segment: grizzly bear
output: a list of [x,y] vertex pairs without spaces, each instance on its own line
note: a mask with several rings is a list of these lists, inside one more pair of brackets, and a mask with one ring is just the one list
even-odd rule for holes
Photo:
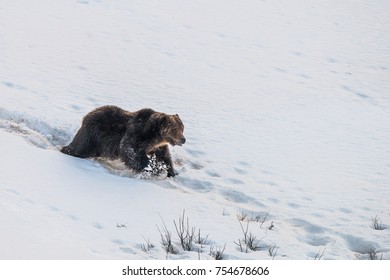
[[76,134],[72,142],[68,145],[63,147],[60,151],[66,154],[81,158],[98,157],[103,157],[111,159],[121,159],[127,167],[137,172],[143,171],[149,164],[150,157],[155,156],[156,160],[165,163],[167,170],[167,176],[170,177],[177,175],[174,169],[168,145],[180,145],[185,144],[186,140],[183,134],[184,126],[178,115],[169,115],[149,109],[144,109],[134,112],[127,111],[115,106],[104,106],[96,109],[87,114],[83,119],[81,127]]

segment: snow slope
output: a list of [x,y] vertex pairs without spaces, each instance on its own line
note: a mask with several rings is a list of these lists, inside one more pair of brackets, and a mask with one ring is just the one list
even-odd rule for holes
[[[390,79],[389,1],[383,1],[240,1],[236,0],[196,1],[97,1],[5,1],[0,4],[0,212],[0,259],[211,259],[210,251],[225,248],[224,259],[315,259],[349,259],[390,258]],[[72,158],[58,152],[59,147],[69,142],[79,127],[82,117],[94,107],[115,104],[131,111],[146,107],[171,114],[178,113],[185,124],[186,145],[171,149],[180,175],[173,179],[157,179],[145,180],[97,161]],[[181,249],[173,221],[177,223],[184,209],[190,224],[212,240],[206,245],[195,245],[191,253]],[[248,224],[248,232],[257,237],[259,250],[240,250],[238,245]],[[160,243],[164,223],[172,235],[177,254],[167,254]],[[382,231],[371,227],[376,216],[382,224]],[[146,252],[142,248],[148,239],[154,247]]]

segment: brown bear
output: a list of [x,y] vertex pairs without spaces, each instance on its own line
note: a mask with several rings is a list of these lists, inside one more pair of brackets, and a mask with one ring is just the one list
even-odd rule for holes
[[76,134],[73,140],[68,146],[64,146],[60,151],[66,154],[81,158],[98,157],[103,157],[111,159],[121,159],[127,167],[132,169],[137,172],[141,172],[149,165],[151,156],[155,156],[156,160],[162,162],[166,165],[168,178],[176,175],[169,150],[168,144],[181,146],[186,140],[183,134],[184,126],[178,115],[169,115],[149,109],[144,109],[134,112],[127,111],[115,106],[104,106],[96,109],[87,114],[83,119],[81,127]]

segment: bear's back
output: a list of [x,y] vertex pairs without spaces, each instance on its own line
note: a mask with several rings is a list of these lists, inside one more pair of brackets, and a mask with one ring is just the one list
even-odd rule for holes
[[126,126],[128,122],[132,117],[132,113],[126,111],[116,106],[108,105],[97,108],[86,115],[83,120],[83,124],[90,126],[95,126],[99,127],[99,130],[103,131],[118,132],[122,133],[126,130]]
[[157,112],[152,109],[148,108],[143,108],[145,109],[142,109],[133,113],[133,115],[134,119],[140,122],[146,122],[152,115],[156,113]]

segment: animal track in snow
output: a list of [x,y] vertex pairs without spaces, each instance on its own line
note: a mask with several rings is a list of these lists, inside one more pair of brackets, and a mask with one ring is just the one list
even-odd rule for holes
[[314,234],[321,234],[325,232],[325,228],[322,227],[311,223],[307,221],[300,219],[292,219],[291,221],[294,227],[301,228],[304,232]]
[[120,247],[119,249],[123,252],[129,254],[136,254],[136,252],[132,249],[128,247]]
[[235,167],[234,170],[235,172],[241,175],[246,175],[248,172],[246,170],[239,168]]
[[20,135],[32,144],[40,148],[47,149],[53,149],[59,146],[61,146],[68,142],[71,136],[63,130],[53,127],[47,123],[36,119],[26,114],[22,113],[15,112],[11,112],[3,108],[0,108],[0,127],[11,133]]
[[19,196],[21,195],[19,192],[14,189],[10,188],[6,189],[6,192]]
[[124,245],[125,244],[122,240],[116,239],[110,241],[112,241],[112,243],[119,245]]
[[232,201],[238,203],[244,203],[255,204],[255,205],[263,207],[264,205],[252,197],[251,197],[247,195],[242,192],[234,190],[221,190],[220,192],[222,196],[224,196],[227,200]]
[[308,234],[299,239],[310,245],[315,246],[325,246],[334,241],[330,238],[325,236],[321,236],[309,234]]
[[2,84],[7,87],[10,88],[18,90],[23,90],[21,91],[29,90],[26,87],[16,84],[12,82],[7,81],[3,81]]
[[288,206],[295,209],[301,208],[299,207],[301,206],[295,203],[291,202],[286,204],[288,205]]
[[194,157],[196,158],[200,157],[204,155],[204,152],[198,150],[190,149],[186,148],[188,149],[185,149],[186,151]]
[[204,168],[204,166],[198,163],[194,162],[189,162],[191,168],[196,170],[200,170]]
[[235,185],[240,185],[244,184],[244,182],[238,179],[234,178],[228,178],[227,181]]
[[360,254],[369,254],[370,250],[374,250],[378,249],[379,245],[373,241],[369,241],[363,238],[351,235],[340,234],[341,236],[344,240],[347,246],[350,250]]
[[191,178],[185,177],[179,177],[176,179],[186,187],[194,190],[198,192],[209,192],[215,189],[214,188],[214,184],[208,181]]
[[104,226],[97,222],[96,221],[93,225],[94,228],[99,229],[99,230],[104,229]]

